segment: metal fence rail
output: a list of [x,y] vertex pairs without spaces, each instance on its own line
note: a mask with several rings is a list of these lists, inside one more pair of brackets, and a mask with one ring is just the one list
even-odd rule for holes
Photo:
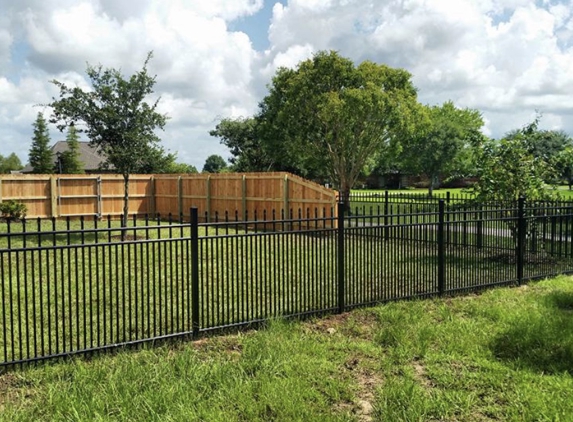
[[203,332],[248,324],[273,318],[335,312],[386,301],[475,290],[490,286],[518,284],[530,279],[573,271],[573,249],[571,243],[573,208],[562,204],[507,204],[481,209],[452,209],[442,199],[435,209],[397,214],[389,207],[386,213],[354,213],[346,217],[341,206],[334,216],[318,210],[254,215],[241,222],[237,214],[216,216],[210,223],[200,223],[196,208],[187,217],[132,219],[128,228],[119,228],[119,221],[91,219],[68,220],[25,220],[15,223],[0,223],[0,367],[6,369],[16,364],[181,336],[194,338]]

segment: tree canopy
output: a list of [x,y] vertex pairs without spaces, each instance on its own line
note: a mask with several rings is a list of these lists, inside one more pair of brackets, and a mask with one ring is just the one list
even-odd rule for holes
[[260,127],[260,134],[273,153],[289,159],[283,161],[286,165],[298,166],[302,171],[314,169],[324,169],[324,174],[313,175],[327,177],[341,190],[344,200],[370,157],[396,145],[397,135],[411,130],[419,107],[416,98],[416,91],[411,82],[411,75],[406,71],[367,61],[355,66],[351,60],[341,57],[338,53],[322,51],[298,65],[296,69],[279,68],[269,88],[269,93],[261,103],[257,117]]
[[215,129],[208,132],[212,136],[220,138],[222,144],[228,147],[232,155],[230,160],[232,170],[238,172],[249,172],[268,171],[274,168],[275,164],[272,155],[267,150],[267,146],[262,140],[257,131],[257,119],[250,117],[251,118],[222,119],[217,125]]
[[149,53],[141,70],[126,79],[118,69],[110,68],[104,69],[101,65],[96,67],[88,65],[86,72],[92,85],[92,90],[83,90],[78,87],[69,87],[62,82],[55,80],[51,81],[59,90],[59,98],[54,100],[48,105],[52,107],[51,121],[62,131],[72,124],[87,134],[90,142],[105,159],[104,166],[124,176],[124,206],[122,222],[124,227],[127,223],[128,207],[129,175],[133,173],[149,172],[155,168],[157,160],[168,159],[159,143],[160,139],[154,131],[165,128],[167,117],[157,111],[159,99],[150,104],[145,100],[152,92],[157,79],[149,75],[147,67],[153,54]]
[[67,150],[61,153],[59,158],[61,167],[60,172],[66,174],[77,174],[84,173],[84,167],[79,158],[79,135],[74,125],[68,127],[67,137],[66,135]]
[[530,147],[532,139],[537,129],[537,121],[534,122],[504,138],[499,141],[489,140],[482,145],[478,155],[477,170],[478,182],[472,187],[478,201],[494,201],[498,202],[511,201],[517,201],[521,196],[531,200],[545,200],[553,198],[552,192],[546,189],[545,181],[553,179],[551,175],[553,171],[552,167],[542,158],[534,155]]
[[176,174],[194,174],[198,173],[198,171],[196,167],[190,164],[184,163],[178,163],[174,162],[167,166],[167,167],[163,173]]
[[12,153],[6,157],[0,155],[0,173],[7,174],[13,171],[21,170],[23,167],[22,163],[18,156],[14,153]]
[[215,154],[209,156],[206,160],[202,170],[203,173],[219,173],[223,171],[223,170],[227,168],[227,164],[225,160],[220,156]]
[[428,117],[425,124],[403,142],[403,159],[409,171],[425,175],[430,179],[429,190],[430,197],[437,184],[440,176],[448,176],[465,172],[464,168],[468,166],[468,160],[469,150],[479,143],[483,137],[480,130],[483,125],[483,120],[479,111],[467,108],[463,109],[458,108],[450,100],[439,106],[425,107],[425,111]]
[[46,120],[41,112],[39,112],[35,121],[33,124],[34,129],[31,147],[29,151],[29,163],[34,173],[41,174],[48,174],[53,173],[54,167],[52,156],[52,152],[49,146],[50,138]]
[[555,168],[558,173],[559,177],[564,178],[567,182],[570,191],[573,185],[573,146],[569,145],[562,150],[557,155],[552,162]]
[[159,99],[150,105],[144,99],[152,93],[157,79],[148,74],[147,66],[152,56],[150,52],[142,69],[128,78],[124,78],[120,71],[112,68],[104,69],[101,65],[96,67],[88,65],[86,72],[93,89],[86,92],[78,87],[70,87],[56,80],[51,81],[60,89],[59,99],[54,99],[50,105],[53,111],[51,119],[61,131],[73,123],[82,132],[86,133],[91,143],[101,153],[105,154],[106,164],[120,174],[139,173],[149,165],[150,152],[164,152],[158,144],[160,140],[154,130],[164,128],[167,117],[157,111]]
[[[534,121],[534,126],[532,126],[526,140],[528,149],[529,149],[533,156],[543,159],[548,162],[550,162],[556,158],[566,147],[573,146],[573,140],[568,134],[561,130],[544,130],[538,129],[538,127],[541,116],[538,116]],[[522,130],[512,130],[504,136],[507,138],[511,138],[522,135]]]

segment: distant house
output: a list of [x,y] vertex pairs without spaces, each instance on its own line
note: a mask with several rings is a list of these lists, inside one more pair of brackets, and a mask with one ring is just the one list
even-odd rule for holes
[[[89,145],[89,142],[80,141],[79,144],[79,161],[83,164],[85,173],[102,173],[100,166],[104,160],[104,158],[98,154],[95,148]],[[51,147],[52,155],[52,160],[54,164],[55,173],[58,173],[58,155],[69,149],[66,141],[58,141]],[[21,173],[33,173],[33,170],[29,163],[21,171]]]

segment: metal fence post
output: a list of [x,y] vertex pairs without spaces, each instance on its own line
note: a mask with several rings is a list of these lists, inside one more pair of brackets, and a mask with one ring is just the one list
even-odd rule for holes
[[345,309],[345,259],[344,236],[344,215],[345,205],[342,201],[337,204],[338,210],[337,245],[338,257],[337,261],[338,269],[338,312],[343,313]]
[[481,249],[483,245],[483,217],[484,219],[482,205],[481,203],[478,207],[479,211],[477,214],[477,218],[476,237],[476,248]]
[[442,198],[439,201],[439,211],[438,230],[437,234],[438,248],[438,290],[440,295],[443,295],[445,291],[445,238],[444,234],[445,224],[445,202]]
[[[573,233],[573,228],[571,225],[572,220],[571,218],[573,215],[573,207],[567,207],[565,212],[565,219],[566,223],[565,230],[565,235],[570,237]],[[573,256],[573,246],[572,248],[569,242],[565,243],[565,256],[569,257]],[[560,236],[559,241],[562,242],[562,236]],[[569,243],[569,251],[567,251],[567,246]],[[552,244],[556,242],[551,242]]]
[[389,211],[389,193],[386,189],[385,193],[384,210],[384,227],[385,225],[384,232],[384,240],[388,240],[389,238],[389,226],[388,228],[389,222],[389,215],[388,217]]
[[518,201],[517,229],[516,261],[517,267],[517,281],[518,285],[521,285],[523,281],[524,269],[524,258],[526,235],[527,226],[527,222],[525,216],[525,197],[520,197]]
[[199,282],[199,248],[198,225],[198,208],[194,206],[191,210],[191,227],[190,225],[191,232],[191,308],[191,324],[193,337],[195,338],[199,335],[200,323],[200,313]]

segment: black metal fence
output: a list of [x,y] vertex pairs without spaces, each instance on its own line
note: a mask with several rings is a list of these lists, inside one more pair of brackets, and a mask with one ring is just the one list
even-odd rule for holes
[[25,221],[0,224],[0,367],[7,368],[16,364],[176,337],[195,337],[203,332],[255,323],[272,318],[335,312],[386,301],[476,290],[490,286],[518,284],[530,279],[573,272],[573,249],[571,245],[573,210],[569,204],[506,204],[478,209],[453,209],[441,200],[434,211],[353,213],[349,216],[327,210],[300,213],[253,215],[247,222],[228,215],[200,225],[196,209],[187,218],[131,220],[129,228],[121,228],[112,220]]
[[440,200],[444,200],[447,204],[452,203],[462,203],[470,201],[474,198],[472,194],[463,192],[453,193],[449,191],[434,191],[432,197],[423,192],[413,192],[406,190],[397,192],[395,191],[357,191],[352,191],[349,197],[349,201],[356,203],[402,203],[406,202],[427,203],[437,204]]

